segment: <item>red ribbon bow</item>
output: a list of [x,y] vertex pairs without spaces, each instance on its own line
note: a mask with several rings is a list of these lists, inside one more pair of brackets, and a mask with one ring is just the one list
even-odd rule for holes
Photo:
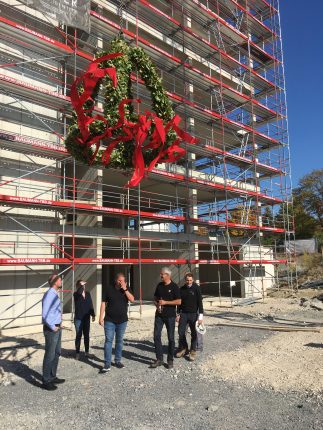
[[[183,142],[194,144],[198,140],[178,127],[181,119],[177,114],[164,125],[164,121],[154,113],[147,111],[139,116],[136,123],[129,121],[125,116],[125,105],[134,102],[140,103],[141,99],[123,99],[119,105],[119,120],[115,126],[110,127],[107,119],[102,115],[92,115],[94,107],[93,92],[98,83],[107,75],[111,78],[114,87],[117,87],[117,76],[115,67],[104,68],[99,66],[104,61],[119,57],[121,53],[115,53],[102,56],[91,62],[86,72],[75,80],[71,88],[71,102],[77,116],[77,120],[80,136],[76,139],[78,144],[84,147],[84,153],[89,148],[95,146],[92,156],[87,160],[89,164],[93,163],[101,146],[101,142],[105,140],[106,148],[102,155],[102,165],[109,165],[112,152],[120,142],[133,141],[134,149],[132,162],[134,167],[134,172],[127,186],[132,187],[137,186],[144,177],[146,172],[150,172],[159,163],[172,163],[183,157],[186,151],[179,145]],[[99,135],[93,136],[90,130],[90,125],[97,120],[102,121],[105,125],[105,131]],[[148,167],[145,166],[143,151],[159,149],[158,155],[151,161]],[[177,133],[177,138],[168,146],[166,146],[166,136],[171,129]],[[120,134],[117,138],[112,138],[113,133],[118,130]],[[86,110],[84,106],[87,102],[91,102],[92,106]],[[80,94],[78,87],[83,82],[83,90]]]

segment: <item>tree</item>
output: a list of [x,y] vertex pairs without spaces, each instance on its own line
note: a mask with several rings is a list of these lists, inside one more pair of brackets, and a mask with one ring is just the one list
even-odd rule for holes
[[[251,225],[258,225],[258,217],[255,209],[254,208],[250,208],[246,209],[247,208],[242,205],[238,205],[235,209],[230,212],[230,215],[229,222],[240,224]],[[231,235],[237,237],[242,237],[246,235],[246,234],[245,230],[239,229],[232,229],[231,231]]]
[[[263,211],[262,214],[262,225],[265,227],[275,227],[282,228],[283,224],[279,215],[274,213],[273,208],[269,206],[266,206]],[[280,241],[283,240],[284,236],[280,234],[264,231],[263,234],[262,244],[271,246]]]
[[300,205],[303,209],[304,213],[318,220],[321,228],[323,227],[323,169],[317,169],[306,175],[301,178],[299,182],[299,186],[293,190],[294,202],[296,206]]
[[317,170],[313,170],[311,173],[307,174],[300,179],[298,187],[293,190],[293,209],[295,228],[295,237],[298,239],[305,239],[321,235],[323,227],[323,169],[319,169]]
[[293,206],[294,223],[295,231],[295,239],[308,239],[314,237],[319,230],[319,223],[317,219],[305,212],[304,208],[299,200],[295,199]]

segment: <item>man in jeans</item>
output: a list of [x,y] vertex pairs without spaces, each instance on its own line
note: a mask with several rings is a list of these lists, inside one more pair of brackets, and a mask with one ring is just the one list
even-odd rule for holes
[[[175,357],[180,358],[189,353],[188,357],[189,361],[194,361],[196,357],[197,341],[196,321],[201,325],[203,321],[203,303],[200,288],[194,281],[192,273],[187,273],[185,277],[185,285],[181,287],[180,291],[181,297],[181,304],[178,308],[179,313],[176,320],[179,322],[178,330],[179,336],[179,346]],[[186,331],[188,325],[191,333],[191,349],[189,351],[186,336]]]
[[76,352],[75,359],[79,361],[80,355],[80,347],[82,336],[84,336],[85,358],[89,356],[89,347],[90,323],[90,319],[92,316],[92,322],[96,321],[95,320],[95,314],[91,294],[85,289],[86,281],[82,280],[78,280],[76,283],[76,291],[73,295],[74,299],[75,311],[74,323],[76,332],[75,345]]
[[171,271],[167,266],[161,269],[160,278],[161,276],[161,282],[157,285],[154,296],[154,301],[156,308],[154,327],[154,341],[156,356],[156,360],[148,367],[153,368],[157,368],[163,364],[163,349],[161,339],[161,335],[164,324],[166,327],[168,339],[168,344],[167,367],[172,370],[173,366],[173,362],[175,349],[175,330],[176,306],[181,304],[180,293],[179,287],[171,280]]
[[124,366],[121,361],[122,357],[123,341],[125,331],[127,326],[128,316],[128,302],[134,302],[134,297],[127,285],[124,273],[118,273],[116,277],[114,286],[109,286],[107,290],[103,301],[101,304],[99,322],[101,326],[104,326],[105,335],[104,354],[104,359],[105,363],[103,368],[101,369],[101,373],[105,373],[111,370],[112,352],[112,347],[114,336],[116,336],[115,347],[115,366],[121,370]]
[[58,292],[62,287],[62,278],[54,273],[48,280],[50,287],[48,291],[44,295],[42,301],[42,316],[43,330],[45,338],[45,353],[43,361],[43,388],[47,390],[56,390],[56,384],[65,382],[65,380],[57,377],[56,374],[58,365],[59,357],[61,353],[61,324],[62,320],[61,315],[61,304]]

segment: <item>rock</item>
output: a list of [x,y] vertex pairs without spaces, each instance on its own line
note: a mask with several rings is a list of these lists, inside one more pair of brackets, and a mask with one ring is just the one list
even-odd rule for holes
[[323,302],[322,302],[318,299],[317,298],[313,298],[310,302],[310,306],[315,309],[322,310],[323,310]]
[[301,298],[300,301],[300,306],[306,307],[304,308],[310,307],[310,300],[309,300],[305,298]]
[[208,406],[205,408],[208,412],[216,412],[218,410],[220,406],[215,404],[212,404]]

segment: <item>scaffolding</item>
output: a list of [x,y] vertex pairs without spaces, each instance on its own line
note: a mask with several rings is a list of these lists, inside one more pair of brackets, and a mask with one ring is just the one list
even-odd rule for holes
[[[0,45],[0,139],[1,161],[0,204],[1,253],[0,258],[1,293],[0,326],[7,328],[39,322],[40,302],[49,273],[55,271],[64,275],[64,313],[73,313],[72,294],[76,278],[85,278],[92,289],[95,305],[99,306],[104,287],[120,269],[125,271],[142,309],[143,301],[151,299],[161,265],[172,266],[175,281],[182,283],[186,271],[192,271],[202,287],[203,294],[214,296],[231,304],[238,298],[264,298],[267,288],[279,285],[281,273],[291,288],[295,284],[290,267],[294,257],[278,245],[293,240],[293,221],[291,215],[291,182],[285,83],[278,0],[209,0],[199,1],[135,0],[123,2],[98,0],[91,3],[91,34],[69,28],[14,0],[0,1],[2,15],[0,19],[2,38]],[[197,144],[185,144],[186,159],[170,165],[159,164],[134,190],[124,188],[131,173],[111,168],[99,169],[79,164],[68,154],[63,144],[72,115],[69,93],[73,80],[82,73],[97,52],[107,49],[109,42],[122,31],[126,42],[143,47],[157,66],[175,110],[182,118],[183,128],[199,139]],[[150,97],[137,72],[132,75],[133,93],[142,100],[140,110],[151,109]],[[102,112],[103,97],[100,93],[95,108]]]

